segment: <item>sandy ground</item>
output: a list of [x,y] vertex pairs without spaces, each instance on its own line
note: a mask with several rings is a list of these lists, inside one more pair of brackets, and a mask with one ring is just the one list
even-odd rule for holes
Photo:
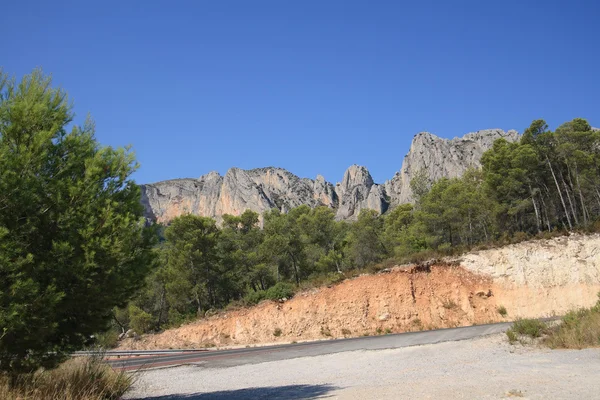
[[140,374],[134,388],[128,395],[128,399],[193,400],[257,399],[483,399],[519,398],[540,399],[600,399],[600,349],[572,350],[557,350],[509,345],[502,334],[471,340],[388,350],[348,352],[314,357],[307,357],[226,368],[208,368],[197,365],[147,371]]

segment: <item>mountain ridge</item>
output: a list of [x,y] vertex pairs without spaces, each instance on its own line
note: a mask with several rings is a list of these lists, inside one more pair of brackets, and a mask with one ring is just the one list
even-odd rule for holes
[[424,171],[430,182],[445,177],[451,178],[461,176],[469,167],[479,167],[481,155],[490,148],[495,140],[501,138],[515,142],[520,136],[516,130],[487,129],[469,133],[450,139],[441,138],[428,132],[420,132],[414,136],[408,153],[404,156],[401,168],[392,178],[382,183],[375,183],[366,167],[354,164],[346,170],[341,181],[334,184],[325,180],[321,174],[314,179],[300,177],[282,168],[271,166],[245,170],[235,167],[230,168],[224,175],[212,171],[197,178],[178,178],[142,185],[142,201],[147,219],[165,224],[174,218],[186,213],[215,218],[220,223],[223,214],[239,215],[247,209],[261,214],[275,207],[284,213],[295,207],[305,204],[311,207],[326,206],[336,210],[336,218],[344,220],[354,220],[363,209],[372,209],[381,215],[391,207],[412,201],[410,181],[418,171]]

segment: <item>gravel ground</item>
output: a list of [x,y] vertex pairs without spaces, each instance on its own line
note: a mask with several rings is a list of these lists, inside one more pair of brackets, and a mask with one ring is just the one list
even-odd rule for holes
[[490,399],[508,398],[551,399],[600,399],[600,349],[572,350],[553,350],[509,345],[502,334],[471,340],[388,350],[347,352],[225,368],[208,368],[197,365],[147,371],[140,374],[136,383],[127,398],[132,399],[174,400],[277,399],[287,400],[306,399]]

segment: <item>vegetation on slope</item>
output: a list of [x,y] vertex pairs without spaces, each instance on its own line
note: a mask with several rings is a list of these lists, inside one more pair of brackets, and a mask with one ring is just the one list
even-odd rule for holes
[[593,307],[570,311],[562,318],[558,324],[550,325],[544,322],[533,319],[520,319],[515,321],[512,326],[506,333],[510,343],[523,342],[523,338],[534,339],[541,338],[540,342],[545,345],[552,348],[577,349],[600,346],[600,292],[598,295],[599,299]]
[[[458,253],[470,248],[502,245],[534,237],[549,237],[577,229],[598,230],[600,211],[600,132],[593,130],[585,120],[578,118],[564,124],[551,133],[543,120],[535,120],[525,132],[520,142],[512,143],[500,138],[483,157],[481,170],[470,170],[463,177],[429,182],[424,173],[417,174],[411,185],[416,198],[415,204],[402,204],[380,217],[372,210],[364,210],[355,222],[335,221],[333,210],[323,207],[312,209],[303,205],[284,214],[275,209],[263,215],[264,229],[259,228],[259,215],[248,210],[240,216],[225,215],[221,229],[212,219],[187,215],[175,219],[163,232],[164,239],[159,248],[160,263],[142,292],[129,307],[115,310],[115,327],[120,333],[132,328],[139,333],[159,330],[232,304],[252,304],[266,298],[291,297],[291,285],[301,288],[314,283],[328,284],[383,262],[399,262],[423,260],[438,255]],[[274,287],[286,289],[281,293],[274,293]]]
[[588,309],[575,310],[570,312],[562,318],[562,323],[555,327],[550,328],[548,336],[543,343],[552,348],[556,348],[579,349],[587,347],[596,347],[600,346],[600,292],[599,299],[595,306]]

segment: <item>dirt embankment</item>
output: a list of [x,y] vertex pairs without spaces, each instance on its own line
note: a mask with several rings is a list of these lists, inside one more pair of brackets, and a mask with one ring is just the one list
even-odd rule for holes
[[[147,335],[136,341],[128,340],[122,343],[121,348],[144,349],[202,347],[311,340],[461,326],[510,320],[519,317],[539,317],[561,314],[573,308],[593,305],[600,288],[600,235],[573,235],[568,237],[526,242],[501,248],[471,253],[457,259],[426,266],[395,267],[389,272],[355,278],[330,287],[297,294],[293,299],[281,303],[268,301],[251,308],[227,312],[154,335]],[[499,306],[507,310],[505,317],[498,312]]]

